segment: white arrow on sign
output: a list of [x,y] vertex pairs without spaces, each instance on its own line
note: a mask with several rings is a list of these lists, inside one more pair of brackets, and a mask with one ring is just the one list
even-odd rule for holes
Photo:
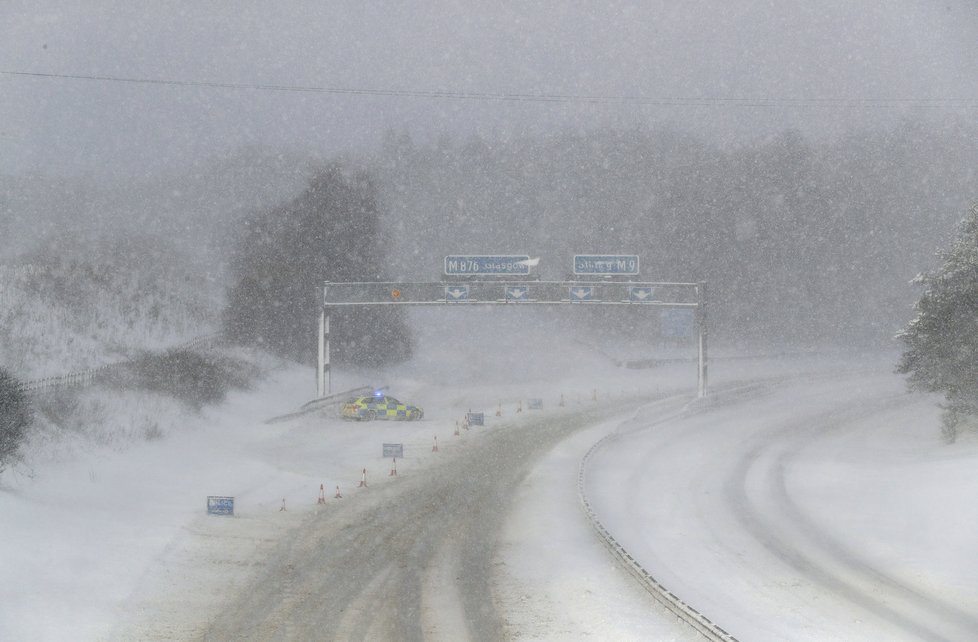
[[589,298],[592,294],[592,288],[588,287],[581,287],[576,289],[572,288],[570,291],[571,296],[576,299],[583,300]]
[[525,260],[517,261],[516,264],[525,265],[529,267],[534,267],[538,265],[540,261],[539,257],[535,258],[530,258]]
[[446,294],[451,298],[457,300],[467,298],[468,292],[468,288],[455,287],[457,288],[446,288]]
[[524,287],[508,287],[506,290],[506,297],[510,299],[522,299],[526,296],[528,292],[528,288]]
[[630,289],[630,295],[632,299],[642,301],[652,298],[653,292],[652,288],[642,287],[634,287]]

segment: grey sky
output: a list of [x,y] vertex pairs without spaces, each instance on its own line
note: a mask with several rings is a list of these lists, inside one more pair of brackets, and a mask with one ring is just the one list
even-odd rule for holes
[[[209,2],[64,2],[41,0],[6,0],[0,7],[0,71],[240,84],[455,93],[542,94],[678,99],[680,104],[533,102],[306,92],[142,84],[0,74],[0,172],[31,170],[77,174],[127,174],[185,167],[250,142],[323,154],[374,145],[387,129],[406,130],[422,140],[439,134],[513,136],[571,127],[668,123],[716,135],[743,136],[791,125],[811,133],[836,133],[853,123],[886,122],[917,109],[938,116],[978,117],[978,9],[971,0],[705,1],[480,3],[441,1],[398,3],[315,1],[279,3]],[[923,107],[903,99],[966,100]],[[758,107],[724,101],[744,98],[774,101]],[[823,99],[857,101],[843,106],[811,103]]]

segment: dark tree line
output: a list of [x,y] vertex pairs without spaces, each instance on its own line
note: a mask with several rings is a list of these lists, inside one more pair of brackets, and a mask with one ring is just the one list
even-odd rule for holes
[[[381,213],[374,182],[365,171],[351,171],[337,163],[318,172],[298,198],[247,220],[232,263],[231,285],[223,325],[229,338],[239,343],[259,345],[279,355],[306,363],[314,363],[317,355],[317,326],[324,281],[374,281],[387,279],[387,254],[392,239],[380,222]],[[412,342],[402,312],[392,308],[348,308],[332,313],[331,346],[337,362],[375,366],[403,360],[409,356]]]
[[[907,120],[897,128],[853,131],[834,140],[812,140],[792,131],[747,144],[727,145],[669,128],[570,132],[544,137],[502,141],[441,139],[435,144],[416,144],[409,136],[391,134],[373,157],[362,159],[371,177],[333,167],[321,173],[297,199],[249,220],[235,265],[227,324],[241,339],[259,341],[282,353],[308,361],[315,352],[315,322],[320,281],[386,278],[436,280],[441,276],[441,258],[449,254],[527,253],[544,258],[536,272],[543,278],[569,278],[574,253],[633,253],[642,256],[642,278],[655,281],[706,281],[710,283],[712,336],[718,341],[804,346],[833,345],[886,346],[906,322],[916,297],[908,282],[919,272],[933,268],[935,251],[945,244],[959,214],[975,197],[975,169],[978,165],[978,131],[973,123]],[[376,362],[365,343],[405,345],[403,320],[391,310],[356,325],[379,336],[346,336],[338,356],[349,355],[354,362]],[[337,334],[351,323],[336,323]]]
[[657,281],[709,281],[713,335],[718,341],[803,345],[887,345],[906,320],[916,296],[907,285],[915,274],[932,266],[934,251],[944,243],[959,214],[975,196],[975,169],[978,164],[978,129],[970,122],[908,122],[895,129],[854,131],[836,140],[814,141],[792,130],[754,143],[729,146],[668,128],[560,134],[545,138],[491,142],[478,139],[422,145],[392,134],[374,163],[398,250],[392,257],[396,272],[416,278],[438,278],[441,256],[464,253],[525,252],[544,257],[538,272],[545,278],[569,278],[574,253],[632,253],[642,256],[642,278]]

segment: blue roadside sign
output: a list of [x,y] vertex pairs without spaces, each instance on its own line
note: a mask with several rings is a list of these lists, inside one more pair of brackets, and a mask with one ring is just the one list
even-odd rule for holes
[[674,338],[684,338],[692,336],[694,321],[694,311],[690,309],[665,309],[660,312],[660,334],[665,337]]
[[222,496],[207,496],[207,514],[212,515],[217,515],[234,516],[234,497]]
[[383,457],[386,458],[403,458],[403,443],[384,443],[382,447]]
[[477,413],[469,412],[466,417],[467,421],[470,426],[484,426],[484,413]]

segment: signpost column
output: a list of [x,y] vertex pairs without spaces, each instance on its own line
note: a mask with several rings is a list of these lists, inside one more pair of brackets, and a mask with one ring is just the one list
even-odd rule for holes
[[697,286],[698,294],[697,316],[698,340],[698,397],[704,397],[706,394],[707,382],[707,306],[706,283],[701,281]]
[[328,309],[326,305],[326,288],[324,288],[323,303],[319,321],[318,344],[317,391],[319,397],[323,397],[331,392],[330,367],[330,356],[329,333],[330,319]]

